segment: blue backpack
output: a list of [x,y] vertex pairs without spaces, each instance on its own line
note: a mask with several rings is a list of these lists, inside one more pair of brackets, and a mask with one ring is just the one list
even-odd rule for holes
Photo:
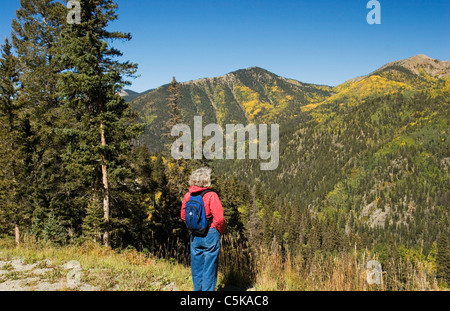
[[190,199],[187,202],[185,206],[186,212],[186,216],[185,220],[187,227],[191,233],[197,236],[205,236],[212,222],[211,219],[207,219],[206,216],[205,205],[204,207],[203,197],[207,192],[212,192],[212,190],[208,189],[203,191],[195,193],[191,193]]

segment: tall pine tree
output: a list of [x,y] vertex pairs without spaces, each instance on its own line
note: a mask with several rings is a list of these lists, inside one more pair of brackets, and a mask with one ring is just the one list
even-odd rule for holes
[[[12,22],[12,40],[19,62],[21,88],[17,99],[22,108],[22,115],[25,121],[23,128],[27,134],[26,140],[27,144],[23,158],[27,166],[27,186],[21,196],[32,209],[29,214],[33,216],[33,222],[41,223],[51,214],[59,218],[67,212],[64,196],[60,194],[59,186],[66,177],[61,167],[62,162],[60,150],[64,143],[57,134],[56,129],[61,126],[60,122],[65,122],[66,118],[60,114],[60,103],[57,90],[58,74],[64,70],[57,57],[60,53],[60,36],[63,23],[67,10],[61,2],[52,0],[20,0],[21,6],[16,12],[16,17]],[[65,221],[70,223],[70,217],[65,216]]]
[[[131,140],[137,137],[142,130],[142,126],[138,125],[129,105],[120,97],[119,93],[127,83],[123,78],[135,75],[137,65],[127,62],[121,62],[116,59],[123,54],[110,44],[115,40],[130,40],[132,35],[120,32],[112,32],[107,30],[109,23],[117,19],[116,11],[117,6],[112,0],[83,0],[81,4],[81,24],[66,25],[63,31],[62,63],[68,68],[62,75],[61,85],[61,95],[64,100],[65,106],[72,110],[77,117],[77,127],[73,129],[74,138],[77,143],[72,145],[70,151],[77,154],[73,164],[80,169],[80,178],[85,178],[91,182],[91,193],[98,193],[102,199],[103,213],[103,244],[107,246],[111,245],[110,233],[112,229],[111,213],[114,202],[110,199],[119,195],[124,188],[132,188],[133,178],[129,163],[129,157],[131,149]],[[124,205],[117,203],[115,211],[119,216]],[[119,198],[115,202],[122,202]]]
[[183,123],[183,118],[179,106],[180,101],[182,98],[180,87],[174,76],[169,88],[168,106],[170,119],[166,122],[164,135],[166,138],[166,143],[163,154],[165,155],[168,163],[166,166],[166,175],[169,176],[167,185],[172,192],[181,200],[188,187],[188,182],[192,161],[190,162],[184,159],[173,159],[171,153],[171,147],[177,138],[171,136],[172,127]]
[[167,138],[168,143],[166,145],[166,152],[170,152],[171,144],[177,139],[171,136],[171,131],[174,126],[183,122],[183,119],[179,107],[179,103],[182,97],[179,84],[174,76],[169,88],[168,106],[169,112],[169,119],[166,124],[165,128],[166,130],[164,134]]
[[21,115],[21,107],[17,99],[19,83],[19,68],[18,60],[12,53],[12,47],[7,37],[4,44],[1,49],[0,68],[0,163],[1,168],[0,172],[0,213],[1,217],[0,230],[7,232],[14,226],[15,239],[17,246],[20,242],[20,228],[26,218],[25,204],[20,195],[24,186],[21,182],[25,174],[24,169],[25,163],[23,153],[25,144],[24,121]]
[[448,237],[442,233],[438,236],[437,245],[437,254],[436,258],[437,274],[438,279],[445,282],[450,283],[450,245]]

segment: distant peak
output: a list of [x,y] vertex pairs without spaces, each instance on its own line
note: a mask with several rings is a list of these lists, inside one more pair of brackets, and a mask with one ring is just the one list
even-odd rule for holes
[[263,68],[257,66],[253,66],[245,69],[241,69],[233,72],[231,74],[244,74],[257,75],[270,76],[274,77],[279,75],[277,75]]
[[272,74],[271,72],[263,68],[256,66],[251,66],[253,67],[249,67],[244,69],[240,69],[234,72],[241,72],[245,71],[250,72],[264,72]]
[[256,70],[269,71],[265,69],[257,66],[253,66],[246,69],[251,70]]
[[126,90],[122,90],[117,94],[123,97],[129,96],[129,94]]
[[387,64],[375,72],[377,72],[395,66],[400,66],[405,68],[418,75],[420,74],[420,69],[433,76],[441,77],[445,77],[450,75],[450,61],[441,61],[430,57],[424,54],[419,54],[409,58],[392,62]]
[[431,58],[424,54],[419,54],[414,56],[413,56],[408,59],[431,59]]

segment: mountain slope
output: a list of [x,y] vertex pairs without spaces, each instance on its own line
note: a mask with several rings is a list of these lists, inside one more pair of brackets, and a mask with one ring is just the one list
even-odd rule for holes
[[[179,107],[187,124],[191,124],[194,116],[199,115],[204,117],[203,124],[214,123],[222,125],[233,123],[245,124],[252,123],[285,123],[299,115],[303,106],[313,103],[322,101],[331,94],[331,87],[303,83],[293,80],[285,79],[258,67],[254,67],[240,70],[219,77],[201,79],[180,84],[182,97]],[[142,122],[147,125],[145,134],[143,139],[152,150],[160,150],[163,145],[161,136],[163,127],[169,116],[167,109],[168,85],[164,85],[135,99],[132,103],[133,108],[140,113]]]
[[[255,67],[235,71],[220,77],[207,78],[180,83],[182,98],[179,107],[187,123],[192,125],[193,116],[200,115],[204,117],[203,123],[217,123],[223,126],[229,123],[277,123],[282,125],[282,129],[286,129],[298,122],[297,116],[305,117],[302,113],[311,111],[318,107],[332,103],[343,105],[357,105],[370,97],[406,92],[412,94],[417,91],[432,90],[440,90],[450,75],[450,62],[432,59],[424,55],[418,55],[407,59],[389,63],[366,76],[355,78],[335,87],[309,84],[281,77],[261,68]],[[127,90],[127,101],[131,100],[133,108],[140,113],[140,121],[146,124],[146,129],[142,139],[152,151],[160,151],[164,144],[162,136],[164,126],[169,116],[167,108],[168,84],[141,94],[136,94]]]
[[126,100],[124,101],[129,102],[135,99],[141,95],[140,93],[127,89],[125,89],[119,94]]
[[385,72],[385,71],[396,70],[400,67],[404,68],[412,73],[420,76],[424,73],[433,77],[438,78],[444,78],[450,76],[450,61],[442,61],[435,59],[433,59],[425,55],[421,54],[406,59],[392,62],[387,64],[373,73],[375,74]]
[[[282,129],[280,152],[280,167],[275,171],[261,172],[257,161],[215,161],[215,170],[237,177],[251,184],[258,184],[269,193],[289,202],[292,207],[291,212],[280,211],[273,221],[286,228],[286,232],[277,238],[285,241],[293,247],[301,241],[303,233],[288,229],[301,227],[301,219],[297,218],[296,211],[307,208],[321,217],[332,217],[348,232],[356,232],[365,239],[360,243],[389,243],[391,238],[400,243],[413,247],[422,246],[427,253],[438,234],[449,227],[450,168],[450,77],[441,71],[442,78],[424,76],[425,69],[419,68],[416,73],[404,67],[385,66],[383,69],[367,76],[333,88],[334,94],[322,102],[303,107],[303,112],[292,123],[292,127]],[[392,78],[394,73],[405,73],[401,82]]]
[[365,76],[352,79],[338,86],[333,89],[333,95],[322,102],[303,107],[303,110],[308,110],[332,102],[338,102],[346,105],[359,103],[365,98],[372,96],[392,94],[407,91],[411,92],[425,90],[435,89],[438,84],[446,80],[450,75],[450,61],[442,61],[430,58],[425,55],[417,55],[407,59],[393,62],[384,65],[379,69]]

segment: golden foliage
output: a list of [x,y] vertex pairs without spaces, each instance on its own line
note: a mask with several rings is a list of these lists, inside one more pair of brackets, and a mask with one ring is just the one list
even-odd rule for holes
[[249,120],[255,120],[255,118],[263,114],[264,112],[269,111],[274,108],[271,104],[265,101],[260,99],[260,95],[252,90],[248,87],[241,85],[236,85],[235,88],[236,94],[241,102],[245,110]]

